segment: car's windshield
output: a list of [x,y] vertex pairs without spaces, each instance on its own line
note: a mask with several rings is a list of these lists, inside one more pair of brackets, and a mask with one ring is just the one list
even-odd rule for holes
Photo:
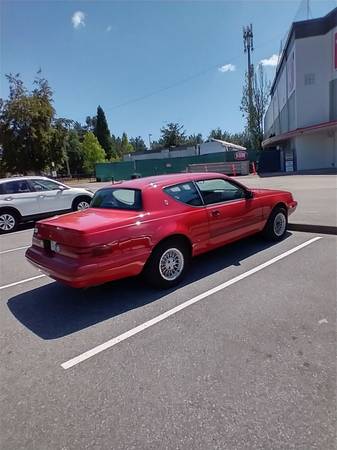
[[118,209],[125,210],[140,210],[142,207],[141,195],[141,191],[136,189],[114,188],[108,188],[97,191],[93,198],[90,206],[94,208]]

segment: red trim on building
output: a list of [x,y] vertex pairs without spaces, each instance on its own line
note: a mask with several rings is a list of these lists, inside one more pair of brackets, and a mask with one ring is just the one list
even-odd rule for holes
[[295,137],[306,134],[309,134],[321,131],[328,131],[326,130],[337,128],[337,120],[333,121],[325,122],[320,124],[296,129],[286,133],[271,137],[267,139],[262,142],[262,148],[267,147],[277,143],[277,142],[281,142],[289,139]]

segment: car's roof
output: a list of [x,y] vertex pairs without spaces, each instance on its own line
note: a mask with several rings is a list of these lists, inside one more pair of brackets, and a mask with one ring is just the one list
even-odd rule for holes
[[154,176],[147,177],[124,181],[116,184],[116,186],[138,189],[144,190],[144,189],[153,187],[155,185],[161,187],[172,184],[176,184],[186,182],[193,180],[201,180],[210,178],[214,178],[215,176],[226,177],[224,174],[208,172],[203,172],[201,173],[181,173],[169,174]]
[[[34,179],[44,179],[49,180],[50,178],[42,176],[14,176],[16,177],[4,178],[0,178],[0,183],[8,182],[13,181],[18,181]],[[53,179],[52,181],[54,181]]]

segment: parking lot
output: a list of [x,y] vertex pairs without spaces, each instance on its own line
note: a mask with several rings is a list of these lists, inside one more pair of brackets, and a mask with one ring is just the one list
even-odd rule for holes
[[129,279],[90,289],[77,291],[63,286],[43,276],[25,261],[24,252],[31,240],[32,228],[0,237],[0,308],[2,407],[0,436],[1,449],[203,449],[335,449],[336,397],[335,325],[336,277],[336,236],[289,232],[283,241],[275,244],[266,243],[258,237],[250,238],[195,259],[185,283],[171,291],[158,291],[148,287],[139,279]]

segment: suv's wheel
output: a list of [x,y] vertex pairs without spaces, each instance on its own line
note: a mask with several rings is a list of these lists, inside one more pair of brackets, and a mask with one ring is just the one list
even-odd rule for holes
[[85,197],[80,197],[75,199],[73,203],[73,211],[79,211],[87,209],[90,205],[91,199],[92,198],[88,197],[83,196]]
[[1,210],[0,213],[0,233],[3,234],[12,232],[16,230],[19,222],[19,218],[17,214],[11,210]]
[[144,274],[148,283],[156,287],[167,289],[177,285],[183,278],[188,268],[190,260],[190,253],[188,247],[182,240],[173,238],[160,244],[153,252],[146,266]]
[[288,218],[287,213],[285,209],[281,207],[276,207],[271,213],[269,218],[263,231],[263,236],[269,240],[276,241],[281,240],[284,236],[286,232],[288,223]]

